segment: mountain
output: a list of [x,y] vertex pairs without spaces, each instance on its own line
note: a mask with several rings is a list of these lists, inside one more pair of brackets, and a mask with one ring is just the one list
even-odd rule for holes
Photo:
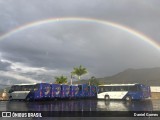
[[[109,84],[117,84],[121,83],[119,84],[128,83],[140,83],[152,86],[160,86],[160,67],[156,67],[158,68],[151,68],[135,69],[128,69],[124,71],[119,73],[112,76],[101,78],[97,78],[98,81],[102,83]],[[83,81],[73,82],[76,83],[88,83],[88,80],[81,80]]]

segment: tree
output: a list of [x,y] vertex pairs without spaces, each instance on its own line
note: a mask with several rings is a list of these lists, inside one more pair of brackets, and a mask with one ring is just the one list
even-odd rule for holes
[[66,77],[62,75],[61,76],[55,77],[56,81],[55,83],[60,84],[66,84],[67,82],[67,77]]
[[89,80],[89,85],[96,85],[96,86],[100,85],[100,83],[93,75]]
[[89,80],[89,85],[94,85],[99,86],[97,85],[102,85],[105,84],[101,81],[100,83],[100,81],[95,78],[97,77],[92,76]]
[[73,68],[74,70],[70,73],[73,75],[79,76],[78,77],[79,81],[80,80],[82,75],[86,74],[87,73],[87,69],[85,68],[81,65],[78,67]]

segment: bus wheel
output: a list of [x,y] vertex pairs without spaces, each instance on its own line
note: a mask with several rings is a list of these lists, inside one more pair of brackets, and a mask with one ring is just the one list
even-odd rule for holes
[[105,100],[110,100],[110,98],[107,94],[105,97]]
[[127,101],[131,101],[133,99],[129,96],[126,96],[125,100]]

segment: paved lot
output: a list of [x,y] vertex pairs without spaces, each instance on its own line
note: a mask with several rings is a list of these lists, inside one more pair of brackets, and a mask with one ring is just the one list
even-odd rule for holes
[[[52,101],[34,102],[15,101],[0,101],[0,111],[160,111],[160,100],[156,100],[138,101],[129,102],[121,101],[107,101],[109,102],[102,100],[60,100],[58,101]],[[124,120],[132,119],[130,120],[139,120],[139,119],[144,120],[149,119],[154,120],[158,120],[160,116],[157,118],[150,117],[144,118],[142,117],[138,119],[138,118],[124,118],[123,119]],[[107,119],[112,120],[116,120],[117,118],[110,117],[108,118],[107,116]],[[12,118],[0,118],[0,119],[5,120],[9,120]],[[60,120],[64,118],[59,117],[55,118],[53,119],[57,119]],[[100,117],[95,117],[97,118],[92,118],[92,119],[92,120],[96,120]],[[70,120],[74,119],[72,118],[65,118],[65,120],[69,119]],[[41,118],[43,119],[41,120],[46,120],[46,118]],[[51,120],[53,118],[47,118],[47,119]],[[84,119],[91,119],[91,118],[83,118]],[[119,120],[121,120],[122,118],[120,118],[118,117]],[[77,118],[77,119],[81,119],[81,118]],[[106,118],[102,118],[100,119],[104,119]],[[14,120],[14,119],[15,118],[11,119]],[[39,117],[38,120],[40,119]]]
[[34,102],[15,101],[0,101],[0,111],[31,111],[29,110],[36,111],[160,111],[160,100],[155,100],[137,101],[130,102],[120,101],[113,101],[95,100],[59,100],[57,101],[52,101]]

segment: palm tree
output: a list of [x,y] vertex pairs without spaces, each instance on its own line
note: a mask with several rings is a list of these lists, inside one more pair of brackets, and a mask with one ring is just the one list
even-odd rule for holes
[[66,84],[67,82],[67,77],[66,77],[62,75],[58,77],[57,76],[55,77],[56,81],[55,83],[60,84]]
[[73,75],[77,75],[79,80],[81,79],[81,76],[87,73],[87,69],[85,68],[81,65],[78,67],[73,68],[74,70],[70,73]]

